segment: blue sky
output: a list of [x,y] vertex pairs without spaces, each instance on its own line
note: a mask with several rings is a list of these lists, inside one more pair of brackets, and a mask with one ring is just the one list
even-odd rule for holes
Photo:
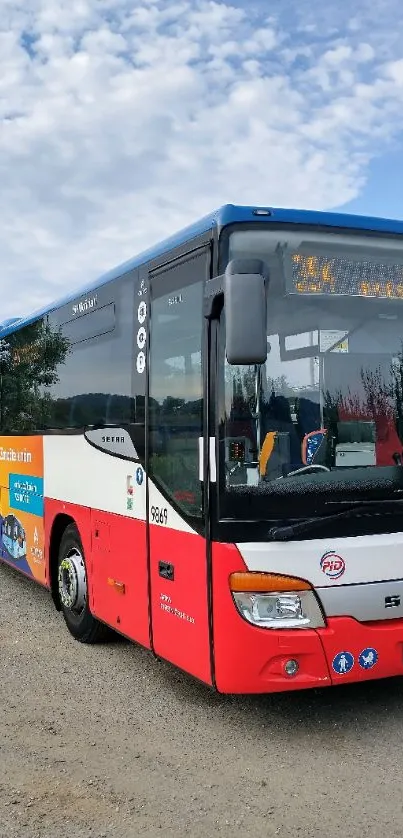
[[403,23],[400,0],[355,0],[354,5],[323,0],[222,0],[57,0],[2,0],[0,24],[0,130],[2,305],[4,317],[24,313],[85,282],[225,202],[333,209],[403,218]]

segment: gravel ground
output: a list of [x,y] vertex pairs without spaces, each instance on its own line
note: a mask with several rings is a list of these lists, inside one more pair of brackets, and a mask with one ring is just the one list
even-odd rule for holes
[[362,686],[267,697],[220,697],[137,647],[122,640],[100,647],[86,647],[71,639],[48,594],[9,569],[0,566],[0,661],[1,683],[0,838],[132,838],[161,835],[206,838],[216,836],[252,835],[256,838],[275,836],[340,836],[344,838],[403,835],[402,780],[403,681],[399,679]]

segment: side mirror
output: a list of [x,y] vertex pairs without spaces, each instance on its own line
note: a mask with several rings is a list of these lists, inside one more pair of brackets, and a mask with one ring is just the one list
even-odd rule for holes
[[224,277],[224,295],[226,318],[226,354],[229,365],[254,365],[264,363],[267,358],[267,319],[266,282],[268,278],[268,270],[264,263],[259,260],[251,259],[237,259],[230,262],[227,266]]

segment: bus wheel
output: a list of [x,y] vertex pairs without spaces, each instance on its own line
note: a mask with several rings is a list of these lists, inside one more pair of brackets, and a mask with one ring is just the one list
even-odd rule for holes
[[88,644],[105,641],[111,636],[112,632],[109,628],[95,619],[90,612],[88,605],[87,579],[83,547],[78,530],[75,524],[70,524],[65,530],[61,540],[58,558],[58,589],[62,610],[67,627],[75,639]]

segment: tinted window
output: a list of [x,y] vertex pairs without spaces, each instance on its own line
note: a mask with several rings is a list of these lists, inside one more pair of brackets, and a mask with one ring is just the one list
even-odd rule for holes
[[[152,288],[150,356],[150,473],[169,496],[189,514],[200,516],[202,512],[202,494],[199,476],[199,439],[202,435],[203,401],[202,360],[202,310],[203,284],[206,268],[206,253],[164,272],[164,277],[154,279]],[[159,285],[171,290],[156,298]]]
[[[69,341],[69,349],[64,362],[58,369],[58,379],[49,390],[50,406],[47,427],[57,429],[76,428],[99,423],[117,423],[134,421],[134,402],[132,395],[133,320],[134,288],[133,276],[113,282],[108,291],[109,297],[113,296],[115,301],[78,318],[72,326],[72,320],[60,326],[63,336]],[[99,328],[112,324],[112,314],[116,326],[111,330],[93,337],[87,337]]]
[[8,336],[0,342],[0,431],[6,434],[34,432],[43,428],[47,421],[49,408],[49,400],[45,393],[46,388],[57,383],[59,371],[66,357],[67,344],[57,328],[53,328],[44,320],[40,320]]

